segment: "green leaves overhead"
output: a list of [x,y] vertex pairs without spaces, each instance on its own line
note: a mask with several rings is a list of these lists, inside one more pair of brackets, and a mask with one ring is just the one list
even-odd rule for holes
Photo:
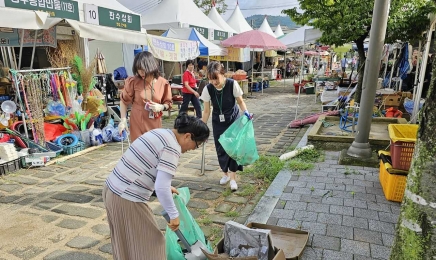
[[[208,15],[210,10],[212,7],[212,0],[194,0],[194,3],[207,15]],[[227,5],[225,2],[225,0],[215,0],[215,5],[218,12],[218,13],[222,14],[223,13],[227,10]]]
[[[323,43],[337,46],[363,39],[369,36],[373,10],[374,0],[299,0],[300,8],[304,11],[300,14],[296,8],[282,11],[291,17],[291,19],[300,24],[305,24],[313,26],[325,32],[320,40]],[[389,16],[387,35],[387,42],[394,42],[395,40],[408,41],[416,39],[428,27],[429,21],[428,14],[435,11],[435,6],[433,1],[421,0],[392,0]]]

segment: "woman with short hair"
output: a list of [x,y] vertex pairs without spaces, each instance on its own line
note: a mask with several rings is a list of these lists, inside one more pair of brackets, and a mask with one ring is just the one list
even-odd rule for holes
[[180,223],[178,211],[173,200],[172,193],[177,193],[176,189],[170,185],[176,171],[181,153],[196,149],[208,139],[210,132],[208,126],[198,118],[182,113],[175,121],[173,129],[154,129],[142,135],[129,147],[108,177],[104,185],[102,194],[110,230],[113,255],[115,260],[166,260],[165,239],[156,222],[153,212],[147,203],[155,190],[158,199],[163,208],[168,214],[170,218],[169,227],[174,231],[178,229]]

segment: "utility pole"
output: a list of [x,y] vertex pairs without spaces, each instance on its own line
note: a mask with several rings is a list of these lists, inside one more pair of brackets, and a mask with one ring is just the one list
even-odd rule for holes
[[373,11],[368,55],[365,66],[359,115],[357,127],[357,134],[352,144],[346,153],[350,156],[361,158],[371,158],[372,152],[369,142],[370,129],[371,127],[373,113],[373,109],[377,86],[381,56],[385,39],[390,4],[390,0],[375,0]]

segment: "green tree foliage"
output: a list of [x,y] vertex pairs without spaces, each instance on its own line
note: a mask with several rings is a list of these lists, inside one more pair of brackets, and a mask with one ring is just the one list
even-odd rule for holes
[[[366,59],[364,48],[364,41],[369,35],[372,19],[374,0],[299,0],[300,8],[304,13],[299,13],[296,8],[285,10],[283,12],[291,17],[291,19],[299,24],[313,26],[324,32],[320,42],[326,44],[340,46],[347,43],[354,42],[357,47],[360,61],[359,64],[363,66]],[[433,1],[421,0],[391,0],[386,42],[391,43],[396,40],[405,41],[415,40],[428,27],[429,21],[428,14],[435,11],[435,6]],[[359,102],[361,94],[364,70],[362,67],[360,70],[358,87],[355,96],[356,101]]]
[[[207,15],[208,15],[211,8],[212,8],[212,4],[213,0],[194,0],[194,3]],[[215,5],[218,12],[219,13],[221,14],[225,12],[226,11],[228,6],[227,5],[225,2],[225,0],[215,0]]]

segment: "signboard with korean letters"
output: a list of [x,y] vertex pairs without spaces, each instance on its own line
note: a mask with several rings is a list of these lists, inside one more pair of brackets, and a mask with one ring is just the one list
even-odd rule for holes
[[78,2],[69,0],[0,0],[0,6],[22,9],[32,10],[44,12],[48,13],[51,17],[55,17],[75,20],[79,21],[79,13]]
[[119,11],[98,6],[90,4],[84,4],[84,8],[85,22],[87,23],[104,26],[135,31],[141,31],[141,17],[138,15]]
[[214,30],[214,34],[213,38],[210,38],[216,41],[222,41],[228,38],[229,38],[229,33],[227,32],[222,31],[218,30]]
[[[196,29],[201,35],[207,39],[211,39],[209,34],[209,29],[207,28],[191,25],[188,27]],[[213,30],[211,30],[210,29],[211,33],[213,33]]]

